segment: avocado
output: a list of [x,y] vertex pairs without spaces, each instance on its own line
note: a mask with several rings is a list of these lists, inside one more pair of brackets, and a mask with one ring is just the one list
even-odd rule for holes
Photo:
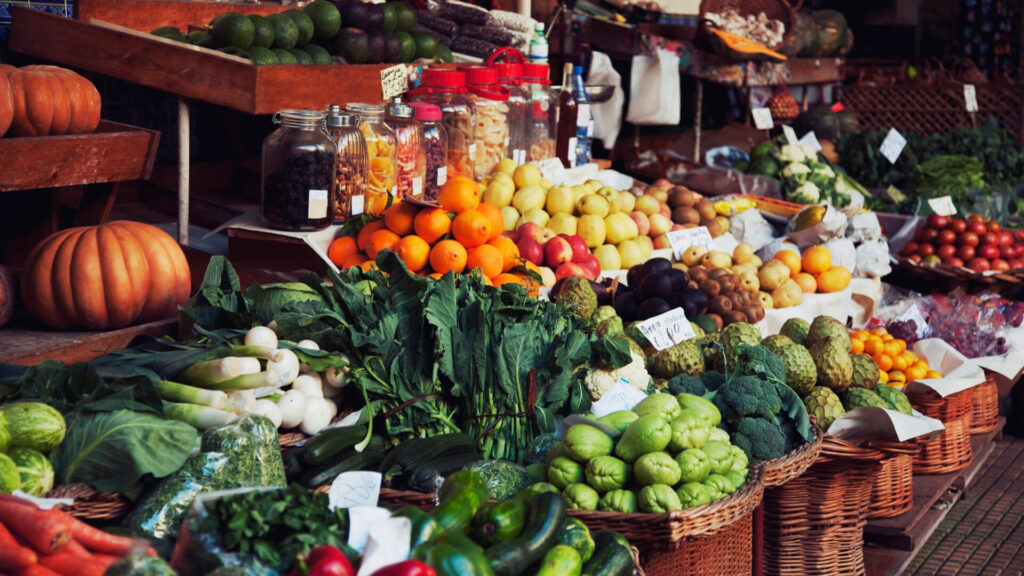
[[411,62],[415,59],[417,52],[417,46],[416,42],[412,36],[406,32],[397,32],[392,35],[399,39],[401,48],[400,53],[399,62]]
[[280,48],[276,48],[272,50],[278,60],[279,64],[285,65],[298,64],[297,58],[288,50]]
[[336,37],[335,46],[335,53],[340,55],[350,64],[361,64],[367,61],[369,54],[369,37],[365,31],[357,28],[343,28]]
[[288,49],[295,47],[299,38],[299,30],[294,20],[288,16],[280,13],[266,16],[266,20],[270,21],[274,27],[275,37],[272,47]]
[[316,0],[302,9],[310,18],[314,25],[314,31],[313,38],[322,41],[327,40],[335,36],[341,27],[342,21],[340,12],[338,8],[328,0]]
[[397,17],[395,7],[390,4],[383,4],[381,7],[383,18],[381,30],[386,33],[391,33],[395,31],[397,23]]
[[453,62],[453,57],[450,48],[442,43],[438,43],[436,52],[435,57],[443,62]]
[[198,30],[189,33],[186,37],[186,40],[189,44],[207,47],[212,41],[211,37],[208,31],[204,30]]
[[406,3],[399,1],[387,3],[390,6],[394,6],[396,17],[396,30],[401,31],[410,32],[416,29],[417,24],[416,13]]
[[395,34],[384,34],[386,45],[386,54],[383,61],[393,63],[401,62],[402,52],[402,40]]
[[367,30],[368,53],[367,58],[367,63],[374,63],[387,62],[389,54],[386,34],[378,30]]
[[433,58],[436,54],[438,50],[438,42],[431,34],[424,32],[419,33],[413,33],[413,38],[416,45],[416,50],[414,58]]
[[150,34],[160,37],[181,42],[186,42],[186,37],[182,35],[180,30],[171,26],[163,26],[151,31]]
[[313,65],[327,65],[332,64],[330,52],[323,47],[315,44],[310,44],[302,49],[311,57]]
[[305,65],[311,65],[314,63],[312,58],[306,50],[298,48],[293,48],[295,49],[289,50],[290,54],[294,57],[298,64]]
[[247,51],[248,56],[256,66],[271,65],[276,65],[280,63],[278,57],[275,52],[268,48],[260,46],[252,46]]

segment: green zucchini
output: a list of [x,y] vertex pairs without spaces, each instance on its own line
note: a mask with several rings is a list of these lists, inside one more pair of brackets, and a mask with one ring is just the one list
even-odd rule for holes
[[513,498],[500,502],[486,502],[478,511],[473,519],[471,533],[473,539],[485,547],[516,538],[522,531],[525,523],[526,509],[525,501],[518,498]]
[[442,534],[448,534],[464,532],[481,506],[487,502],[487,489],[479,475],[470,471],[459,471],[449,476],[444,482],[438,492],[440,504],[431,513],[440,526]]
[[544,492],[530,499],[527,506],[527,520],[522,532],[518,538],[497,544],[487,550],[487,556],[496,576],[516,576],[542,559],[547,551],[558,543],[566,516],[566,504],[564,498],[558,493]]
[[338,462],[326,467],[315,468],[305,471],[299,478],[299,482],[309,488],[315,488],[329,484],[340,474],[347,471],[366,470],[374,470],[384,456],[384,442],[379,436],[373,436],[369,445],[361,452],[351,450],[344,452]]
[[622,536],[615,532],[602,530],[593,532],[592,536],[594,541],[595,551],[589,560],[583,565],[582,576],[631,576],[634,570],[634,566],[632,552]]
[[353,425],[325,429],[314,436],[306,443],[303,449],[303,459],[307,464],[316,465],[325,463],[333,456],[350,449],[360,442],[366,436],[366,425]]
[[402,442],[389,451],[379,468],[379,472],[386,473],[396,466],[400,470],[398,474],[404,474],[421,466],[432,462],[445,455],[461,453],[477,453],[477,445],[475,439],[465,434],[455,433],[423,438],[413,438]]
[[560,536],[559,543],[574,548],[580,555],[582,562],[588,561],[594,552],[595,545],[588,528],[583,522],[576,518],[570,518],[566,519],[562,532]]
[[413,506],[407,506],[394,511],[393,516],[408,518],[411,522],[411,546],[414,547],[430,542],[439,532],[440,527],[436,520],[428,513],[420,509]]

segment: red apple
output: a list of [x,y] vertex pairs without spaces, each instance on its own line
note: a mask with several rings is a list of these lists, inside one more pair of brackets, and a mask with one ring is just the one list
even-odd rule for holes
[[629,216],[637,225],[639,235],[648,235],[650,230],[650,221],[648,215],[639,211],[634,211],[629,214]]
[[995,259],[999,257],[999,249],[998,244],[987,243],[981,245],[977,250],[977,255],[982,258],[989,260]]
[[968,261],[975,257],[976,250],[974,246],[970,245],[962,245],[957,251],[956,256],[965,261]]
[[1008,262],[1011,270],[1015,270],[1024,267],[1024,261],[1018,258],[1014,258]]
[[940,245],[953,244],[956,240],[956,234],[951,230],[942,230],[938,235],[936,239]]
[[971,231],[967,231],[959,236],[959,244],[962,245],[973,246],[977,246],[980,242],[979,235]]
[[984,222],[978,221],[970,221],[967,227],[967,231],[972,232],[978,235],[981,235],[987,232]]
[[547,242],[544,246],[545,264],[551,268],[555,268],[564,263],[573,261],[573,248],[565,238],[561,237],[555,237]]
[[958,257],[953,257],[942,260],[942,264],[946,266],[959,267],[964,267],[964,260]]
[[931,244],[921,244],[916,252],[923,257],[930,256],[928,255],[933,255],[935,251],[935,247]]
[[579,235],[572,235],[560,234],[559,237],[561,237],[568,241],[572,249],[573,254],[572,261],[578,263],[583,261],[586,257],[590,255],[590,251],[585,242]]
[[584,269],[587,273],[586,277],[591,280],[597,280],[597,279],[601,272],[601,266],[599,260],[592,254],[588,253],[586,258],[579,262],[574,262]]
[[991,270],[1005,271],[1010,269],[1010,265],[1005,259],[998,258],[991,261]]
[[984,219],[981,215],[974,213],[976,214],[970,214],[967,219],[968,223],[973,223],[977,222],[984,223]]
[[919,246],[917,243],[912,241],[913,242],[908,242],[900,253],[900,255],[904,256],[908,256],[911,254],[917,253]]
[[578,276],[586,278],[589,273],[580,265],[569,261],[558,266],[555,270],[555,279],[557,281],[570,276]]
[[526,222],[517,229],[517,239],[528,238],[532,239],[538,244],[543,245],[556,236],[555,233],[550,229],[539,225],[533,222]]
[[949,227],[950,229],[959,234],[965,231],[967,226],[966,220],[959,219],[955,219],[950,222]]
[[990,231],[980,235],[980,244],[991,244],[998,245],[999,241],[998,235],[994,232]]
[[940,230],[945,228],[950,222],[950,218],[946,216],[936,214],[932,214],[927,218],[926,225],[931,228],[939,229]]
[[544,265],[544,246],[533,239],[529,237],[523,237],[516,243],[521,257],[539,266]]
[[916,253],[908,256],[907,259],[915,263],[920,263],[922,259],[921,255]]
[[967,267],[972,270],[980,272],[987,271],[990,269],[990,265],[989,261],[983,258],[975,258],[967,262]]
[[1015,243],[1011,246],[1013,246],[1015,253],[1015,258],[1021,258],[1024,254],[1024,244],[1019,243]]
[[999,248],[1000,257],[1003,259],[1008,260],[1012,259],[1016,257],[1016,252],[1012,244],[1005,245],[1000,245]]
[[986,223],[987,229],[991,232],[996,233],[1000,231],[1001,228],[998,222],[994,221],[989,221]]
[[1007,230],[1001,230],[997,233],[998,239],[998,243],[1002,246],[1011,245],[1013,242],[1013,236],[1011,232]]
[[943,260],[953,257],[957,253],[957,248],[952,244],[944,244],[939,246],[935,253],[938,256]]

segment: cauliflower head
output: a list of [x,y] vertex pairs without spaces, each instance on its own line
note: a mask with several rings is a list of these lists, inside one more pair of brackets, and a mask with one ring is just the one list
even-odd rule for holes
[[795,162],[787,165],[783,171],[783,176],[786,178],[792,178],[801,175],[806,175],[811,173],[811,168],[804,164]]
[[811,204],[817,204],[820,200],[820,189],[812,182],[805,182],[793,191],[790,196],[793,201],[800,203]]
[[787,144],[782,146],[779,152],[778,157],[781,162],[798,163],[805,161],[807,157],[802,147],[798,145]]
[[644,356],[631,348],[631,362],[617,369],[609,370],[594,367],[589,369],[585,376],[585,385],[593,402],[599,400],[602,396],[613,388],[620,378],[626,380],[630,386],[645,392],[651,383],[651,377],[646,368],[646,362]]

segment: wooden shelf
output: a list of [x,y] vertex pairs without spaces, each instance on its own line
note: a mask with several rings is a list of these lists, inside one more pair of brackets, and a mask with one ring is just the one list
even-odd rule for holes
[[55,136],[11,138],[0,138],[0,158],[5,159],[0,166],[0,191],[27,190],[98,183],[148,179],[152,171],[160,136],[160,132],[115,122],[101,121],[95,133]]
[[[132,27],[144,27],[147,31],[163,25],[204,24],[210,19],[200,10],[214,10],[213,14],[246,6],[217,3],[118,1],[116,11],[87,10],[89,4],[80,8],[81,20],[71,20],[20,6],[14,7],[9,45],[12,50],[68,66],[86,70],[193,99],[224,106],[252,114],[271,114],[287,108],[324,108],[331,103],[363,102],[382,103],[380,71],[390,65],[292,65],[256,66],[248,60],[218,51],[156,37]],[[282,7],[265,5],[250,11],[264,13],[280,11]],[[113,21],[103,21],[89,14],[103,15]],[[150,11],[150,5],[160,5],[163,9]],[[170,11],[175,6],[180,12]]]

